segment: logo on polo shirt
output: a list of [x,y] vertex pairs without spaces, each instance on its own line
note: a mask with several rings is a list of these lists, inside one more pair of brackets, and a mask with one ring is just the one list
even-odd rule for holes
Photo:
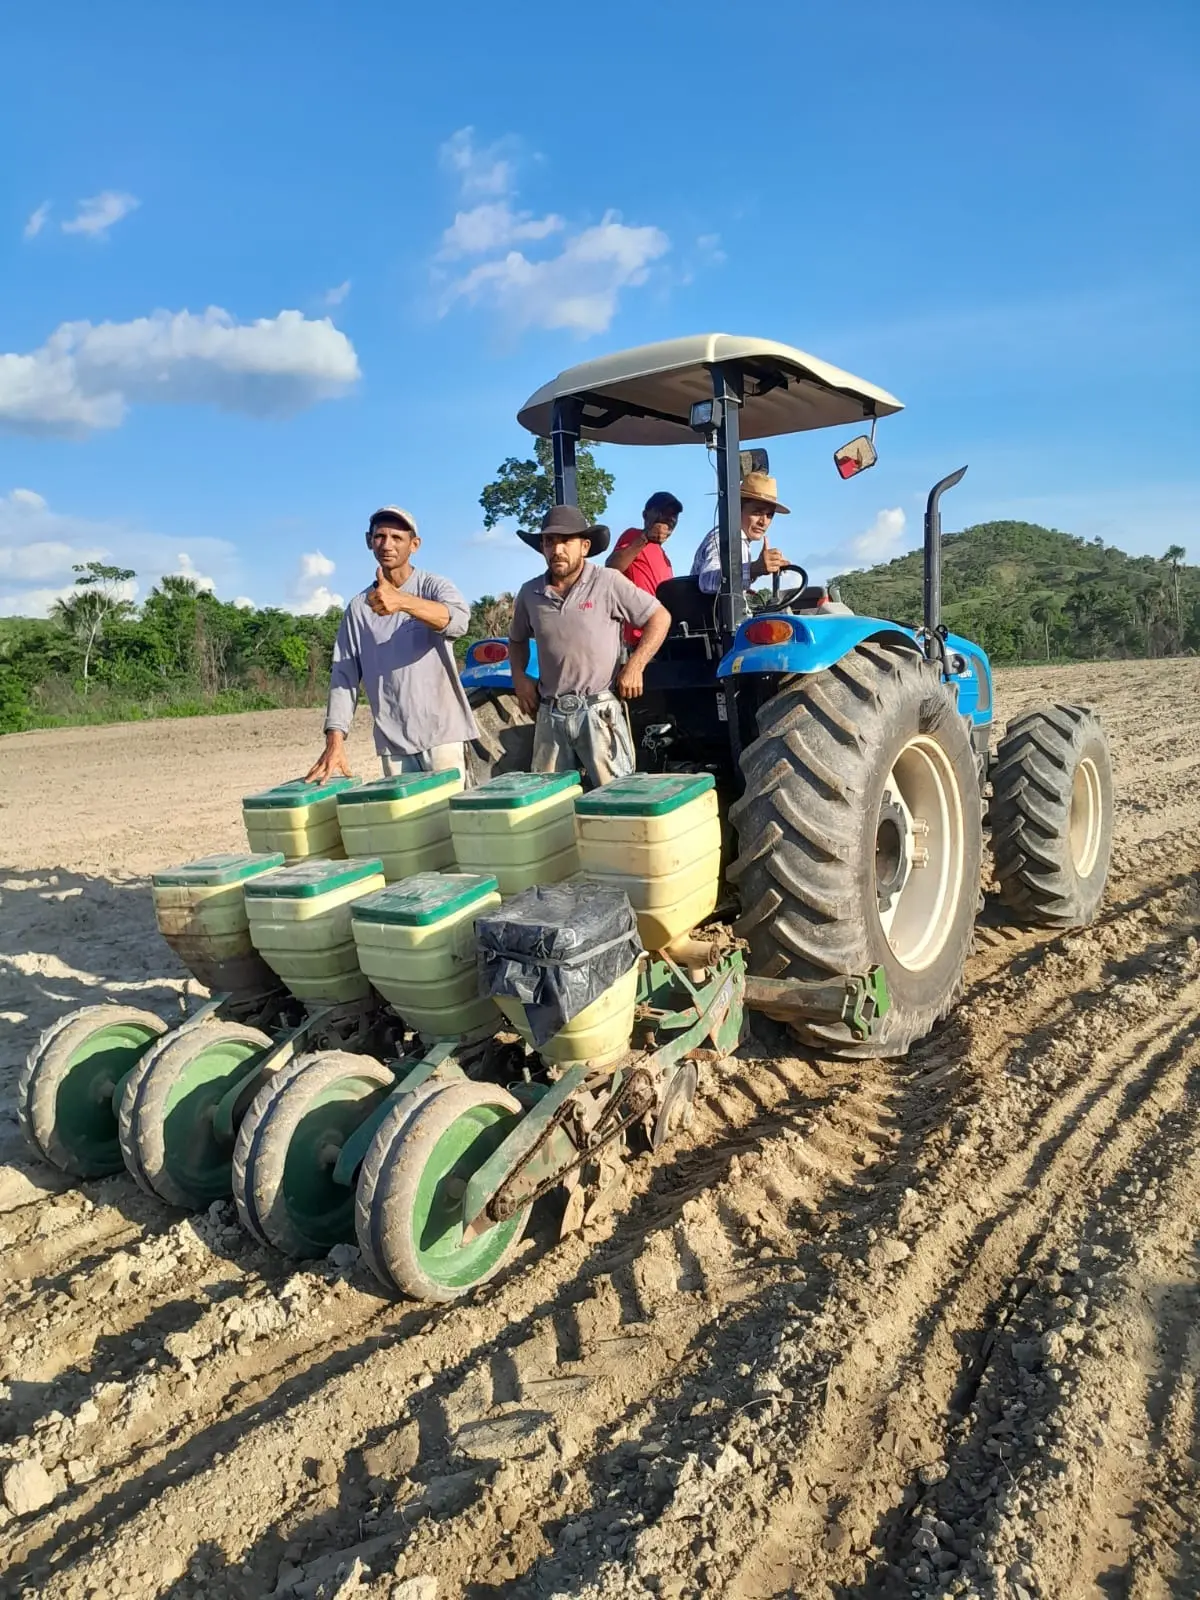
[[590,600],[581,602],[579,609],[594,609],[594,603]]

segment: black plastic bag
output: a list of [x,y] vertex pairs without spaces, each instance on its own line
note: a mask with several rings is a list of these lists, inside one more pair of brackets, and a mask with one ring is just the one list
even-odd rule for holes
[[523,1003],[534,1046],[541,1046],[634,966],[643,948],[638,934],[636,918],[625,891],[595,880],[538,886],[514,896],[492,915],[478,918],[475,925],[481,995],[510,997]]

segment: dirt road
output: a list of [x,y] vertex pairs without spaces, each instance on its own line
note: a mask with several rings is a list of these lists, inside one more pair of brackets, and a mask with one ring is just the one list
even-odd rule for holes
[[711,1073],[693,1129],[659,1158],[634,1161],[611,1211],[560,1245],[550,1214],[506,1278],[447,1311],[386,1302],[354,1260],[298,1270],[241,1234],[230,1206],[181,1220],[119,1178],[72,1188],[25,1159],[11,1108],[12,1075],[42,1025],[72,1005],[119,994],[167,1008],[183,982],[153,927],[144,875],[156,866],[240,843],[239,795],[299,771],[316,744],[316,715],[292,713],[19,736],[0,743],[0,1268],[4,1337],[0,1353],[0,1588],[49,1600],[249,1600],[274,1593],[407,1600],[480,1595],[813,1597],[974,1596],[978,1600],[1182,1600],[1200,1593],[1200,794],[1200,663],[1169,662],[1000,674],[1000,719],[1044,698],[1096,703],[1114,739],[1119,803],[1112,890],[1094,928],[1062,937],[1021,933],[989,903],[961,1010],[903,1062],[867,1067],[796,1058],[765,1026],[740,1058]]

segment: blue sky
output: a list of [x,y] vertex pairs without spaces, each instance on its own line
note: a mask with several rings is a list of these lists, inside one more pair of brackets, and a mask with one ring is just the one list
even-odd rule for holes
[[[516,407],[555,371],[609,349],[710,329],[776,338],[817,354],[897,393],[907,410],[879,426],[880,465],[848,484],[833,474],[830,432],[770,442],[772,463],[793,514],[776,535],[788,554],[824,572],[893,555],[917,542],[927,485],[966,460],[971,472],[945,505],[945,526],[1019,516],[1156,554],[1176,540],[1200,560],[1199,279],[1200,8],[1191,0],[894,5],[610,3],[600,8],[461,4],[450,11],[369,3],[49,4],[0,23],[5,72],[0,177],[0,612],[38,613],[71,581],[70,562],[99,556],[137,569],[141,594],[162,571],[199,573],[224,597],[315,608],[372,577],[361,529],[377,503],[405,503],[423,524],[422,563],[456,578],[470,597],[515,586],[537,563],[507,529],[484,537],[477,495],[504,455],[530,453]],[[710,521],[710,475],[699,449],[603,452],[618,481],[608,520],[625,527],[654,487],[674,488],[687,508],[669,551],[683,571]]]

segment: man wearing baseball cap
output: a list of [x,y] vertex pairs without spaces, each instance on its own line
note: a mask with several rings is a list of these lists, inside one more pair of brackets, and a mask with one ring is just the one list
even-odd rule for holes
[[469,627],[469,606],[450,580],[414,567],[412,558],[421,544],[415,519],[401,507],[386,506],[372,514],[365,538],[377,561],[376,581],[348,604],[335,642],[325,726],[326,749],[307,775],[310,782],[350,773],[345,748],[361,685],[365,690],[374,718],[375,745],[386,775],[456,768],[467,777],[463,743],[479,736],[455,663],[451,643]]
[[[589,564],[587,557],[602,554],[611,540],[608,527],[589,524],[577,507],[555,506],[544,517],[539,534],[520,532],[521,539],[544,556],[547,571],[523,584],[518,593],[508,640],[514,690],[523,709],[536,719],[532,768],[546,772],[582,769],[592,785],[598,786],[634,771],[635,755],[627,714],[620,701],[642,695],[644,667],[660,647],[670,626],[670,614],[659,602],[617,571]],[[638,644],[618,672],[623,623],[642,630]],[[528,677],[530,638],[537,640],[539,680]]]
[[[606,563],[608,567],[627,576],[637,587],[652,595],[656,595],[659,585],[673,578],[673,567],[664,547],[674,530],[683,509],[682,503],[668,491],[658,491],[650,496],[643,509],[643,524],[641,528],[628,528],[620,537]],[[641,631],[626,625],[623,636],[627,645],[637,645]]]

